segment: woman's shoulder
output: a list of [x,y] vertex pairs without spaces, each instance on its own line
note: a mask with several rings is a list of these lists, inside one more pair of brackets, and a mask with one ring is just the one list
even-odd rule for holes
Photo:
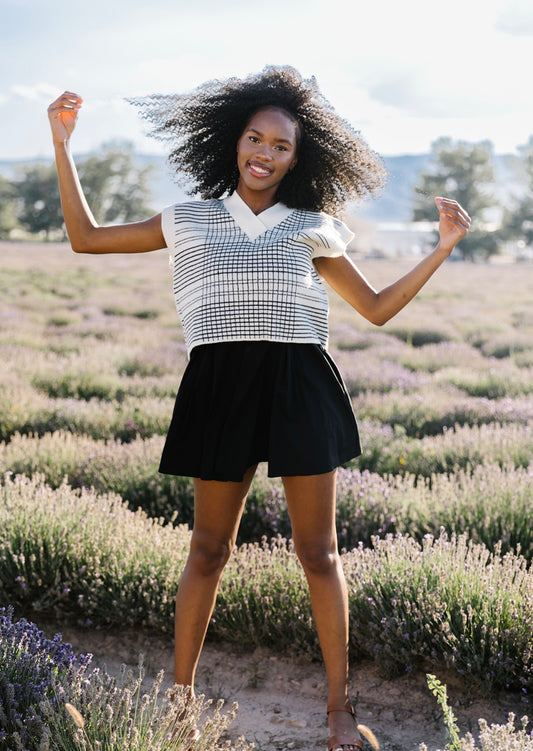
[[188,201],[181,201],[170,205],[164,208],[162,213],[172,215],[177,218],[188,215],[207,216],[211,214],[216,213],[222,210],[223,204],[220,199],[192,199]]
[[200,230],[218,219],[223,205],[219,199],[209,199],[207,200],[197,199],[172,204],[163,209],[161,213],[161,226],[168,248],[172,246],[177,235],[188,231],[191,227],[196,231]]
[[342,240],[346,242],[353,238],[353,232],[347,226],[344,221],[339,218],[321,211],[313,211],[305,209],[296,209],[294,213],[298,216],[304,225],[306,230],[321,232],[325,232],[329,234],[333,233],[339,235]]

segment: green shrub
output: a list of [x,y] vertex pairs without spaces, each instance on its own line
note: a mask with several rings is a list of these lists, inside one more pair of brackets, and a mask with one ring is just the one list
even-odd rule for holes
[[190,532],[184,527],[172,527],[150,519],[141,511],[132,513],[118,496],[97,495],[94,491],[75,491],[64,484],[54,491],[38,478],[31,480],[18,477],[4,483],[0,528],[0,570],[2,599],[22,610],[30,606],[35,611],[73,620],[79,625],[125,625],[170,631],[172,627],[173,600],[178,580],[187,552]]
[[444,430],[458,426],[472,426],[490,423],[527,423],[533,421],[533,401],[528,397],[494,399],[468,396],[454,388],[427,384],[415,392],[407,392],[400,390],[392,390],[387,393],[366,392],[356,397],[353,402],[355,412],[359,419],[377,421],[403,430],[407,436],[415,438],[441,434]]
[[430,478],[433,474],[448,473],[485,463],[497,463],[503,466],[528,467],[533,453],[533,433],[529,422],[523,425],[515,424],[502,425],[498,423],[476,426],[457,426],[436,436],[426,436],[419,440],[406,437],[398,427],[394,431],[381,425],[362,425],[363,453],[355,462],[358,467],[385,475],[401,473],[407,473]]
[[[464,738],[460,738],[456,719],[451,708],[448,703],[446,687],[433,675],[427,673],[427,680],[430,690],[434,693],[441,708],[449,740],[445,748],[449,751],[533,751],[533,734],[527,730],[529,723],[529,718],[525,716],[521,718],[522,728],[515,729],[515,715],[510,713],[507,724],[503,725],[493,724],[490,727],[484,719],[479,720],[480,733],[479,738],[481,745],[477,746],[472,734],[468,733]],[[428,751],[426,746],[423,742],[419,747],[419,751]]]
[[395,324],[391,324],[387,329],[387,333],[394,336],[410,345],[414,347],[422,347],[431,344],[439,344],[443,342],[448,342],[454,339],[455,335],[448,327],[401,327]]
[[491,553],[483,546],[469,542],[467,536],[451,537],[443,534],[437,539],[428,536],[421,545],[408,536],[375,540],[375,550],[355,550],[345,556],[347,575],[351,592],[352,625],[366,653],[373,656],[386,674],[396,674],[415,669],[424,659],[435,665],[444,664],[487,691],[507,689],[529,692],[533,689],[533,666],[531,659],[533,644],[533,581],[524,559],[510,554],[502,557]]
[[466,369],[454,368],[444,369],[438,372],[435,377],[436,383],[450,384],[464,391],[471,396],[485,397],[491,399],[522,396],[533,393],[533,381],[531,368],[521,368],[504,360],[505,366],[501,363],[498,367],[491,367],[490,363],[479,369]]

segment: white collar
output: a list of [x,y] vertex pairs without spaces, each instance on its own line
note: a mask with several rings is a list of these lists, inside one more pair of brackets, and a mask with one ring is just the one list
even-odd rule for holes
[[279,202],[260,213],[256,215],[240,196],[236,191],[229,196],[222,199],[224,206],[231,215],[238,226],[243,230],[250,240],[254,240],[267,230],[273,228],[291,214],[293,210]]

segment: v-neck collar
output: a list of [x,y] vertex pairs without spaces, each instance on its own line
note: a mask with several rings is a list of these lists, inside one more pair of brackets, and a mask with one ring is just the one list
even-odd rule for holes
[[222,200],[225,207],[231,215],[236,223],[249,238],[250,240],[254,240],[269,229],[273,228],[291,214],[293,210],[279,202],[260,213],[256,215],[240,196],[235,192]]

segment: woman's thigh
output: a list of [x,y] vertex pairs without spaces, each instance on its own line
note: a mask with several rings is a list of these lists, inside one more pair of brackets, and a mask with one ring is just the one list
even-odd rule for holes
[[233,546],[235,542],[241,517],[246,499],[256,468],[255,466],[249,468],[240,482],[226,481],[207,481],[195,478],[194,483],[194,515],[193,540],[209,539]]
[[327,473],[315,475],[283,477],[283,482],[291,521],[293,537],[296,549],[304,547],[313,547],[327,551],[336,550],[337,543],[335,524],[336,482],[336,470]]

